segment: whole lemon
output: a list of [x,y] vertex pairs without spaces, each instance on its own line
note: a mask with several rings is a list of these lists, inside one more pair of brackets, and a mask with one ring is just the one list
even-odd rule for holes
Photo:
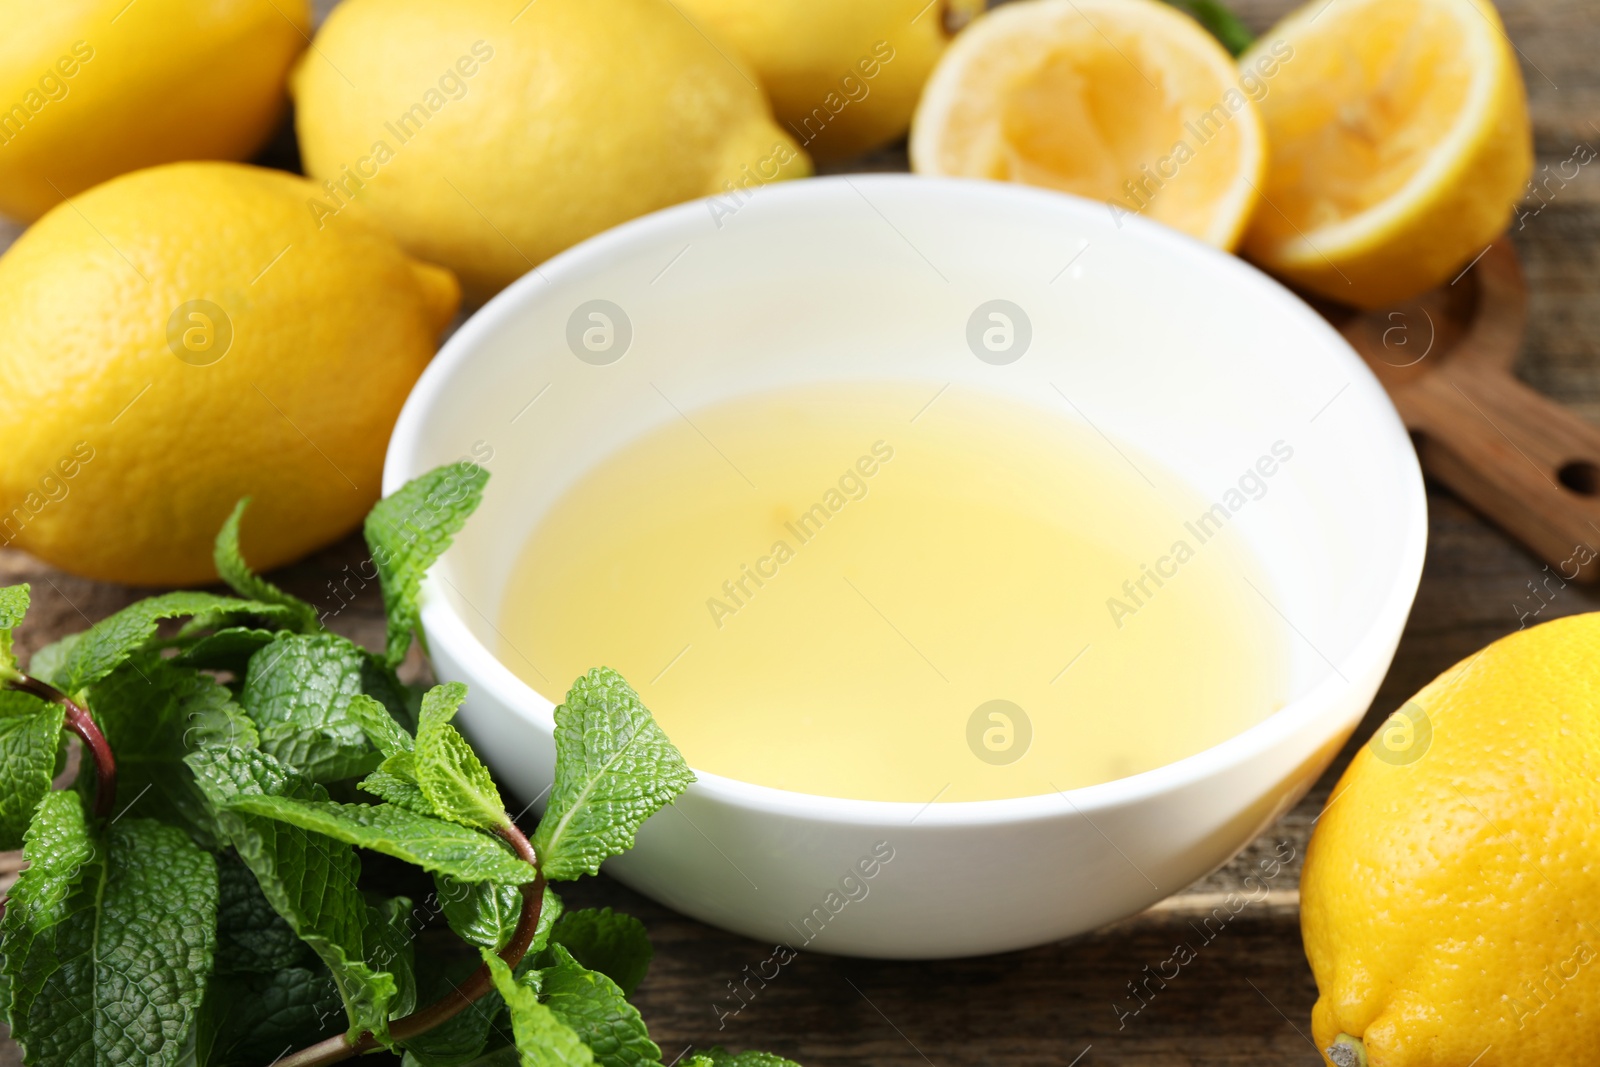
[[355,200],[367,203],[413,253],[453,268],[474,298],[488,296],[551,255],[612,225],[674,203],[717,193],[727,197],[729,211],[766,181],[809,173],[809,159],[773,121],[759,86],[728,48],[717,45],[665,0],[348,0],[335,9],[291,78],[303,158],[309,173],[324,181],[322,215],[330,219]]
[[925,82],[953,34],[984,10],[984,0],[676,0],[684,10],[731,43],[754,66],[780,120],[814,159],[826,162],[852,157],[906,134]]
[[307,0],[135,0],[0,0],[0,150],[0,212],[29,221],[71,196],[122,173],[175,160],[247,159],[264,145],[285,112],[287,69],[309,40],[310,16]]
[[381,227],[357,206],[321,228],[307,206],[318,188],[294,175],[237,164],[174,163],[117,178],[45,214],[0,260],[0,441],[0,544],[18,546],[61,568],[89,577],[136,584],[188,584],[214,580],[211,540],[240,496],[255,498],[243,531],[246,557],[263,570],[293,560],[354,528],[379,495],[382,459],[398,411],[459,302],[459,287],[447,271],[410,259]]
[[1358,754],[1337,785],[1309,846],[1301,887],[1304,945],[1320,991],[1311,1022],[1318,1045],[1339,1067],[1497,1067],[1591,1063],[1600,1033],[1600,924],[1594,914],[1600,881],[1594,838],[1600,812],[1600,612],[1550,622],[1510,635],[1446,671],[1403,706]]

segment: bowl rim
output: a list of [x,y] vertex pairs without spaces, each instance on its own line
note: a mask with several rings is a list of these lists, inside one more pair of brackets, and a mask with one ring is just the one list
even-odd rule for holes
[[[823,796],[756,784],[697,769],[689,794],[763,814],[835,825],[934,828],[1009,825],[1111,810],[1185,788],[1245,764],[1322,716],[1336,714],[1346,692],[1374,672],[1381,679],[1411,610],[1422,573],[1428,529],[1425,487],[1415,451],[1409,445],[1396,459],[1405,493],[1406,542],[1399,548],[1396,580],[1358,641],[1320,682],[1259,722],[1225,740],[1177,761],[1109,782],[1016,798],[951,802],[881,801]],[[409,394],[390,439],[382,474],[385,496],[416,475],[415,453],[427,415],[485,342],[561,275],[625,257],[632,246],[703,223],[708,196],[643,215],[582,241],[527,272],[473,313],[437,352]],[[1115,222],[1159,250],[1229,274],[1325,336],[1351,376],[1348,388],[1404,441],[1410,441],[1400,417],[1376,377],[1338,331],[1292,291],[1245,260],[1161,224],[1124,212]],[[838,175],[775,183],[758,189],[759,198],[802,211],[847,190],[862,197],[861,187],[907,187],[969,203],[968,198],[1031,201],[1043,209],[1086,217],[1108,210],[1104,204],[1069,194],[1007,182],[888,173]],[[446,650],[473,687],[481,687],[531,727],[552,735],[554,704],[520,679],[481,642],[439,586],[440,575],[432,570],[422,583],[420,621],[432,647]]]

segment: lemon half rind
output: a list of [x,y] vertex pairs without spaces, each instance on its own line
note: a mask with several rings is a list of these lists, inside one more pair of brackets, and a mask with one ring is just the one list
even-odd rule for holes
[[[1326,226],[1302,230],[1287,236],[1259,226],[1245,235],[1243,253],[1272,272],[1305,289],[1356,307],[1375,308],[1409,299],[1453,279],[1504,230],[1534,165],[1525,92],[1517,62],[1493,6],[1481,0],[1448,0],[1442,6],[1464,22],[1473,51],[1469,61],[1476,72],[1455,123],[1433,149],[1431,158],[1393,194],[1369,209]],[[1337,24],[1311,25],[1325,5],[1316,2],[1291,15],[1240,59],[1246,66],[1272,41],[1295,41],[1336,30]],[[1287,220],[1267,194],[1258,212]],[[1360,18],[1358,8],[1334,13],[1345,19]]]
[[[938,176],[990,177],[988,160],[998,154],[999,129],[952,131],[952,116],[964,108],[971,112],[974,97],[1003,98],[1009,87],[1001,80],[1049,50],[1052,24],[1059,20],[1086,20],[1098,28],[1106,19],[1134,25],[1204,63],[1215,78],[1216,99],[1238,86],[1239,70],[1225,50],[1190,17],[1166,5],[1133,0],[1024,0],[995,9],[970,25],[954,40],[926,85],[912,125],[909,148],[912,169],[915,173]],[[1240,133],[1232,177],[1209,205],[1203,225],[1180,227],[1194,237],[1229,251],[1237,246],[1256,207],[1267,163],[1265,131],[1258,109],[1248,99],[1230,122]],[[1102,198],[1128,213],[1135,213],[1131,205],[1115,203],[1122,190],[1105,189]],[[1022,52],[1022,60],[997,64],[993,56]]]

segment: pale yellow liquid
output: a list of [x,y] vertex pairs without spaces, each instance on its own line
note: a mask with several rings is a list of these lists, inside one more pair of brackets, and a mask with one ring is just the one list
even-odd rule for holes
[[[1211,504],[1124,443],[1114,447],[1063,405],[1057,413],[952,386],[938,395],[939,383],[848,384],[758,395],[687,414],[612,454],[564,494],[533,533],[508,588],[501,615],[502,660],[553,702],[589,667],[609,665],[627,677],[693,767],[744,781],[825,796],[917,802],[947,802],[1037,795],[1115,779],[1189,756],[1233,736],[1281,706],[1285,653],[1281,624],[1262,595],[1270,589],[1230,528],[1201,540],[1186,526]],[[997,698],[1015,703],[1032,726],[1031,742],[1021,750],[1017,722],[983,717],[981,738],[973,745],[968,724],[978,706]],[[1135,612],[1113,612],[1112,597],[1134,607],[1122,584],[1142,580]],[[1169,576],[1158,585],[1146,569],[1165,556]],[[1193,553],[1179,565],[1172,554],[1181,540]]]

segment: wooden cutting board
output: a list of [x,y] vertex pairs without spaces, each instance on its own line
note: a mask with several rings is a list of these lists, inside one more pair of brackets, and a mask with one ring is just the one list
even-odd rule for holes
[[1527,292],[1515,247],[1502,236],[1452,283],[1394,307],[1364,313],[1328,306],[1320,308],[1361,355],[1383,384],[1412,435],[1423,469],[1532,550],[1561,581],[1592,582],[1600,578],[1600,429],[1565,407],[1525,385],[1513,375],[1527,319]]

